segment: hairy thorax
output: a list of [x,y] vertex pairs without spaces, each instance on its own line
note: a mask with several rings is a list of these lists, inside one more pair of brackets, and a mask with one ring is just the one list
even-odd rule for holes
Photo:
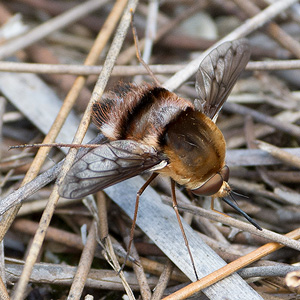
[[189,109],[180,114],[180,115],[174,122],[170,123],[165,133],[162,146],[163,151],[169,159],[169,163],[164,169],[157,171],[168,176],[180,184],[185,186],[190,189],[194,189],[200,186],[213,175],[219,172],[225,166],[225,141],[221,132],[212,120],[202,113]]

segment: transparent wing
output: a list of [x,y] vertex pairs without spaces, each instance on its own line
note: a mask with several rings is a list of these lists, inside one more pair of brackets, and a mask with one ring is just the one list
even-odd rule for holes
[[250,58],[250,51],[248,43],[246,39],[241,39],[230,42],[225,42],[212,51],[209,55],[204,58],[200,65],[196,75],[196,90],[200,99],[200,110],[215,122],[219,112],[236,82],[239,75],[244,69]]
[[71,199],[78,199],[90,194],[92,194],[109,186],[137,175],[158,165],[164,160],[162,156],[151,147],[131,140],[118,140],[99,145],[99,147],[90,150],[76,161],[75,162],[67,174],[62,184],[59,189],[60,196]]

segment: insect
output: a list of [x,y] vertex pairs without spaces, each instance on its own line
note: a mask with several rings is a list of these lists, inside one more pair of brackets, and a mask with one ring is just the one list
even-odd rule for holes
[[[96,148],[90,149],[76,160],[66,176],[59,190],[61,197],[74,199],[83,197],[146,171],[154,172],[144,187],[140,189],[140,195],[154,177],[158,174],[170,176],[172,184],[172,192],[176,183],[184,186],[195,194],[225,198],[232,192],[228,183],[229,175],[229,169],[225,162],[225,156],[226,146],[224,137],[215,122],[222,107],[240,74],[244,69],[250,58],[250,51],[247,41],[243,39],[230,42],[223,43],[206,56],[200,65],[196,75],[196,89],[199,99],[194,102],[181,98],[160,86],[147,84],[140,85],[128,84],[121,84],[102,101],[94,104],[92,118],[94,123],[105,137],[105,141]],[[248,216],[242,212],[257,228],[262,229]]]
[[216,197],[226,197],[231,191],[228,183],[229,175],[229,169],[225,164],[225,141],[223,135],[215,123],[219,113],[238,77],[245,67],[250,57],[249,47],[245,39],[224,43],[212,51],[200,64],[196,77],[196,89],[199,95],[198,106],[159,86],[145,84],[138,86],[131,84],[120,84],[114,92],[110,92],[107,98],[93,105],[93,121],[107,140],[97,148],[89,150],[86,154],[75,162],[66,177],[59,191],[61,196],[72,199],[80,198],[137,175],[144,171],[150,170],[168,176],[173,180],[189,189],[196,195],[206,195]]

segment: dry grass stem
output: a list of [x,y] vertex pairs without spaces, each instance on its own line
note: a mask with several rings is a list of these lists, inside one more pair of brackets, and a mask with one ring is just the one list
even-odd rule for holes
[[[93,95],[90,101],[77,132],[76,136],[74,138],[73,142],[77,144],[81,142],[87,129],[89,122],[92,103],[101,97],[106,84],[110,75],[115,60],[124,39],[126,30],[129,27],[130,15],[129,11],[126,11],[119,26],[119,35],[116,36],[112,45],[105,64],[100,75],[100,79],[95,87]],[[17,287],[15,295],[15,299],[22,299],[27,283],[41,245],[45,235],[46,229],[50,221],[49,215],[50,217],[52,215],[59,197],[58,196],[58,186],[55,187],[51,195],[47,206],[41,219],[41,227],[36,233],[33,245],[36,247],[31,247],[22,275]],[[58,180],[58,184],[61,183],[67,170],[69,169],[76,154],[76,149],[71,149],[66,159],[62,168],[62,172]],[[134,9],[134,3],[130,3],[130,8]]]
[[174,266],[172,262],[168,260],[163,271],[160,276],[159,281],[152,296],[151,300],[158,300],[162,298],[164,290],[166,289],[168,282],[170,279]]
[[261,141],[256,141],[257,146],[261,149],[268,152],[269,153],[274,157],[281,160],[287,164],[291,166],[293,166],[297,168],[300,168],[300,158],[289,153],[279,148],[265,142]]
[[236,227],[240,229],[265,238],[275,242],[278,242],[284,245],[292,248],[296,250],[300,251],[300,243],[291,239],[287,237],[282,236],[271,231],[264,229],[262,231],[258,230],[251,225],[247,223],[222,215],[212,211],[208,211],[199,207],[195,207],[191,205],[180,204],[179,208],[181,208],[192,213],[211,219],[215,221],[221,222],[230,226]]
[[[169,299],[171,300],[178,299],[185,299],[190,296],[210,285],[240,269],[247,265],[248,265],[270,253],[277,250],[283,246],[277,243],[269,243],[252,252],[228,264],[222,268],[214,272],[203,278],[198,281],[191,284],[185,288],[174,293],[171,296],[163,298],[166,300]],[[286,236],[293,239],[300,239],[300,228],[294,231],[287,234]]]
[[27,33],[11,41],[0,47],[0,58],[2,59],[11,55],[18,50],[23,49],[39,40],[44,38],[51,33],[64,27],[89,14],[104,5],[108,1],[102,1],[100,2],[96,0],[90,0],[86,2],[55,18],[54,18],[49,21],[44,23],[38,27],[33,29]]
[[70,290],[68,295],[68,299],[72,300],[70,299],[78,300],[81,298],[82,292],[86,282],[88,275],[93,259],[96,246],[96,229],[93,223],[90,229],[88,237],[82,253],[74,279]]
[[[100,73],[103,67],[101,66],[79,65],[56,64],[34,63],[25,63],[1,61],[0,64],[0,70],[10,72],[30,73],[45,74],[63,74],[87,76],[90,75],[96,75]],[[249,62],[246,67],[246,70],[253,71],[259,70],[263,71],[274,70],[296,70],[300,68],[300,60],[286,60],[282,61],[278,60],[273,60],[271,61],[257,61]],[[124,76],[147,75],[148,73],[143,66],[126,66],[116,65],[113,70],[111,76]],[[156,74],[172,74],[178,72],[183,68],[183,64],[175,65],[177,64],[169,65],[163,64],[165,65],[149,65],[150,69]],[[258,97],[258,95],[254,96],[250,94],[247,95],[248,101],[253,97]],[[7,121],[9,115],[8,113],[5,119]],[[241,96],[237,96],[238,100]],[[15,117],[19,117],[18,113]]]
[[[265,26],[265,28],[266,32],[280,44],[287,49],[292,53],[298,58],[300,58],[300,44],[277,25],[276,23],[270,22],[269,24]],[[234,0],[234,1],[248,16],[252,17],[258,14],[260,11],[259,7],[252,2],[247,2],[239,0]]]
[[[187,9],[184,13],[164,26],[159,29],[154,40],[154,42],[158,41],[164,37],[168,32],[172,30],[181,22],[202,8],[206,5],[204,0],[204,2],[200,2]],[[127,64],[130,60],[134,58],[136,52],[135,45],[133,45],[129,48],[128,48],[121,53],[118,58],[118,64]],[[140,39],[139,44],[140,50],[143,50],[145,45],[145,39]]]

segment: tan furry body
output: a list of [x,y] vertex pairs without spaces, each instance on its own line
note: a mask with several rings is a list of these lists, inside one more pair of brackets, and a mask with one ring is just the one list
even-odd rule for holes
[[199,187],[213,175],[219,172],[225,166],[225,141],[221,132],[212,120],[201,112],[195,111],[192,103],[187,100],[180,98],[175,94],[161,88],[148,85],[138,86],[130,84],[117,91],[109,94],[107,99],[101,104],[95,104],[93,120],[105,136],[111,140],[120,140],[125,139],[134,140],[152,146],[159,152],[163,152],[168,159],[168,166],[155,171],[168,176],[180,184],[185,186],[190,189],[195,189]]

